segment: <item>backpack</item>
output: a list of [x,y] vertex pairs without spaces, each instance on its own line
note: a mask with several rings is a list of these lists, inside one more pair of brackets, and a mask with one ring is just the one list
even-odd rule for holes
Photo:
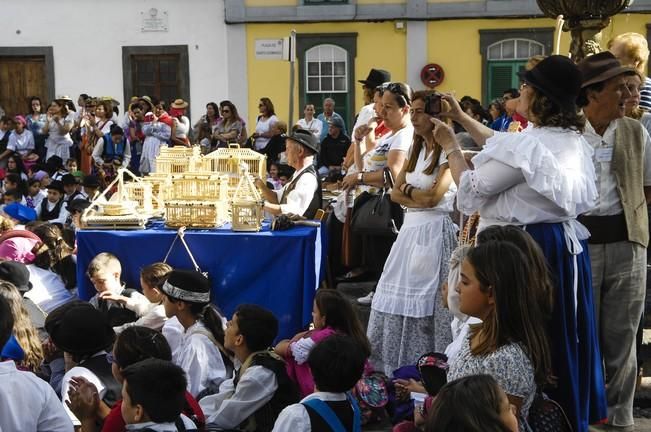
[[372,373],[372,374],[362,377],[356,384],[351,393],[358,403],[361,415],[361,424],[364,425],[380,422],[387,417],[386,407],[389,401],[387,381],[387,377],[383,373],[377,372]]

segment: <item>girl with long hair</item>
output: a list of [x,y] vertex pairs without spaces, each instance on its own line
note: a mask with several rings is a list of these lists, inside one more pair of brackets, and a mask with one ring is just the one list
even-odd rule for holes
[[24,359],[20,365],[32,371],[38,371],[44,359],[44,352],[37,331],[31,321],[28,313],[23,304],[22,296],[16,287],[8,281],[0,281],[0,295],[9,302],[14,320],[13,334],[25,354]]
[[28,110],[26,116],[27,129],[31,131],[33,135],[35,144],[35,150],[41,160],[45,157],[45,142],[48,135],[43,130],[48,120],[45,112],[43,112],[43,105],[41,99],[37,96],[31,96],[28,101]]
[[230,143],[239,143],[243,128],[243,124],[238,113],[237,109],[233,103],[227,100],[220,103],[222,117],[217,123],[214,129],[213,137],[217,142],[217,147],[225,147]]
[[[362,350],[367,359],[371,353],[371,347],[362,325],[350,302],[337,291],[330,289],[321,289],[317,291],[314,301],[312,314],[314,330],[299,333],[290,340],[284,340],[278,343],[275,348],[276,353],[285,358],[287,365],[287,373],[299,386],[302,396],[306,396],[314,392],[314,381],[307,362],[311,350],[322,341],[335,334],[350,336]],[[367,371],[371,367],[367,363]]]
[[459,294],[459,308],[462,313],[478,318],[483,322],[471,326],[469,336],[448,371],[448,381],[471,375],[489,374],[499,383],[518,410],[521,430],[526,430],[526,419],[538,387],[548,383],[551,372],[551,361],[545,327],[543,306],[539,304],[539,298],[529,292],[528,288],[536,274],[531,271],[528,258],[512,243],[501,241],[489,241],[471,249],[462,264],[460,281],[456,289]]

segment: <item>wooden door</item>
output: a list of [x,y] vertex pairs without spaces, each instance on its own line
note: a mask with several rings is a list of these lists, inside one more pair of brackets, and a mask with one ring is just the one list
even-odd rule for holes
[[28,111],[28,99],[32,96],[36,96],[40,97],[45,108],[49,102],[47,99],[47,84],[45,64],[45,58],[40,56],[34,57],[0,57],[0,105],[5,110],[5,114],[9,116],[13,116],[17,114],[26,114]]

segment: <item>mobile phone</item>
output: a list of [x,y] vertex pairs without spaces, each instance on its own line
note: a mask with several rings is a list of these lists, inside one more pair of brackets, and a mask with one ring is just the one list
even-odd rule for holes
[[436,117],[440,115],[442,109],[441,106],[441,96],[438,92],[437,94],[428,95],[425,100],[425,106],[424,111],[429,115]]

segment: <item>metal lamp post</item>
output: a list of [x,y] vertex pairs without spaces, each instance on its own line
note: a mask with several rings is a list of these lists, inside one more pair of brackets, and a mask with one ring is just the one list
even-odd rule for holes
[[600,52],[601,31],[610,24],[611,17],[632,4],[633,0],[537,0],[538,5],[544,14],[552,18],[562,15],[564,19],[563,31],[571,31],[571,38],[570,53],[573,60],[578,62],[590,55]]

